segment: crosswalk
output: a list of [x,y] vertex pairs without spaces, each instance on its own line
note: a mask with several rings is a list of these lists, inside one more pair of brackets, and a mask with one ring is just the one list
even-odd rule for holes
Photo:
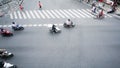
[[[29,10],[19,11],[15,11],[11,13],[10,14],[10,19],[52,19],[59,18],[57,19],[62,18],[92,18],[94,15],[91,14],[91,9],[54,9],[52,10]],[[113,17],[110,15],[106,14],[106,17]]]

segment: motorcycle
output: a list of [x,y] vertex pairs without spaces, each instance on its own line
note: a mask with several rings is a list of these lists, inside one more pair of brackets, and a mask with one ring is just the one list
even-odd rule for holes
[[15,56],[13,54],[7,51],[5,50],[7,49],[0,49],[0,57],[3,58],[9,58]]
[[0,68],[17,68],[17,66],[13,64],[3,61],[1,61],[0,64]]
[[70,28],[75,27],[75,24],[71,24],[73,23],[69,24],[65,23],[62,25],[66,28]]
[[100,16],[100,18],[97,14],[96,16],[92,18],[97,19],[101,19],[105,18],[105,15]]
[[51,26],[50,29],[49,29],[51,33],[60,33],[61,31],[61,29],[60,29],[57,27],[56,26],[54,31]]
[[14,31],[23,30],[24,30],[24,27],[23,27],[19,25],[18,25],[15,27],[12,26],[12,28]]
[[2,32],[1,30],[1,35],[4,36],[13,36],[13,33],[8,30],[4,29],[3,30]]

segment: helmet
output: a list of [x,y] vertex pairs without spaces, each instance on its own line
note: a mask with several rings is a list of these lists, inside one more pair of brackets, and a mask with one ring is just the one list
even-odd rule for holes
[[1,28],[0,29],[2,31],[5,29]]
[[15,24],[15,22],[12,22],[12,24]]
[[67,20],[70,21],[70,19]]
[[55,26],[55,24],[52,25]]

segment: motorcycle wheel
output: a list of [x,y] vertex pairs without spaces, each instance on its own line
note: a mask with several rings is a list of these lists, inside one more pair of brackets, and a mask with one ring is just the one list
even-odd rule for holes
[[9,36],[13,36],[13,32],[12,34],[11,32]]
[[24,27],[21,27],[21,30],[24,30]]

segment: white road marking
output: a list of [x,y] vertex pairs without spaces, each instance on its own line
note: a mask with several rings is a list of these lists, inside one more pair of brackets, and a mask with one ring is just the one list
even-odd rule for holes
[[70,13],[79,18],[81,17],[79,16],[75,13],[75,12],[70,9],[67,11],[72,12]]
[[89,18],[91,17],[82,11],[78,9],[76,10],[78,11],[85,16]]
[[75,18],[69,11],[65,10],[63,10],[64,12],[70,16],[70,17]]
[[28,18],[31,19],[31,16],[30,16],[28,11],[25,11]]
[[82,11],[83,11],[88,15],[92,17],[93,17],[93,15],[85,10],[83,8]]
[[53,14],[58,18],[61,18],[52,10],[50,10],[52,13]]
[[13,15],[14,14],[10,13],[10,18],[13,19]]
[[24,18],[24,19],[28,19],[27,18],[24,12],[22,12],[22,14]]
[[16,20],[18,18],[16,12],[14,12],[14,16]]
[[20,11],[17,11],[19,19],[23,19],[22,18]]
[[40,15],[44,20],[45,18],[45,17],[40,10],[37,10]]
[[112,17],[112,16],[108,14],[104,14],[107,15],[105,16]]
[[51,18],[50,17],[43,9],[42,12],[47,18]]
[[43,24],[38,24],[39,27],[43,26],[41,25]]
[[63,18],[66,18],[57,10],[53,10]]
[[33,18],[35,19],[36,18],[32,11],[31,10],[29,11]]
[[70,18],[66,13],[65,15],[65,11],[64,13],[60,8],[59,10],[62,14],[68,18]]
[[78,10],[73,9],[73,11],[82,17],[84,18],[86,17],[77,11]]
[[55,18],[52,13],[48,10],[45,11],[53,18]]
[[39,17],[40,19],[40,17],[35,9],[34,12],[38,19]]
[[[56,10],[58,9],[54,9],[52,10],[30,10],[26,11],[28,10],[22,11],[16,11],[12,13],[9,14],[11,19],[34,19],[38,18],[41,19],[39,18],[43,19],[47,19],[48,17],[48,19],[53,18],[53,19],[58,18],[90,18],[94,16],[94,15],[91,14],[91,10],[89,9],[60,9]],[[105,17],[112,17],[112,15],[105,14]]]

